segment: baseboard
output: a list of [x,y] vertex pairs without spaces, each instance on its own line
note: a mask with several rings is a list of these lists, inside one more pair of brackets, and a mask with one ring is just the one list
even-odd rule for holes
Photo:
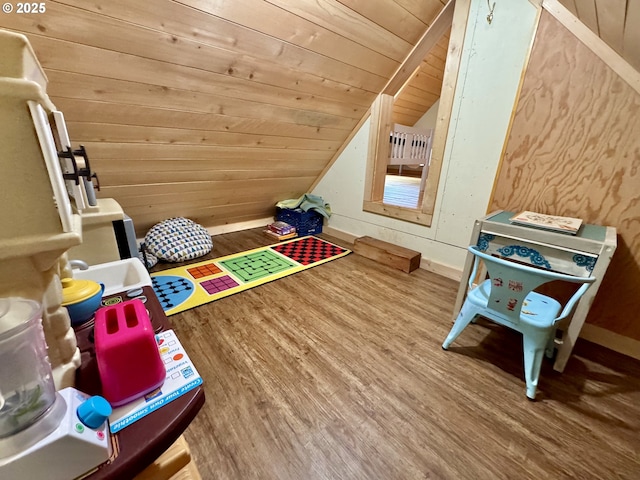
[[[422,258],[420,264],[420,268],[459,282],[462,277],[462,270],[457,268],[428,259]],[[323,226],[323,232],[346,242],[353,244],[359,236],[334,228],[327,226]]]
[[275,217],[271,216],[260,219],[230,224],[207,227],[207,230],[212,236],[226,233],[230,233],[259,227],[263,227],[273,222]]
[[460,282],[462,278],[462,270],[454,267],[427,259],[422,258],[420,268],[424,269],[450,279]]
[[580,333],[580,337],[591,342],[605,347],[638,360],[640,360],[640,341],[624,336],[595,325],[585,323],[582,328]]
[[354,244],[356,239],[360,237],[350,233],[328,226],[324,225],[323,228],[323,233],[327,233],[325,234],[332,236],[349,243]]
[[[213,236],[219,234],[230,233],[249,229],[266,226],[274,221],[274,217],[266,217],[261,219],[225,225],[222,225],[210,227],[206,227],[207,231]],[[144,243],[144,237],[136,238],[137,245]]]

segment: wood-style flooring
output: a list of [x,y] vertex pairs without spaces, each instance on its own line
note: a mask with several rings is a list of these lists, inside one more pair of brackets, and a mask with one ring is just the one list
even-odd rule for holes
[[393,175],[386,175],[383,198],[383,203],[396,206],[415,209],[419,207],[422,201],[422,196],[420,193],[420,178],[416,177]]
[[[185,434],[203,479],[313,480],[318,479],[630,479],[640,479],[640,363],[580,339],[563,375],[553,371],[550,361],[543,365],[537,402],[526,400],[520,334],[480,320],[468,328],[446,353],[440,346],[449,329],[457,283],[421,269],[408,275],[355,254],[174,316],[169,318],[204,380],[206,403]],[[273,243],[258,229],[215,236],[211,258]],[[324,236],[344,246],[349,244]]]

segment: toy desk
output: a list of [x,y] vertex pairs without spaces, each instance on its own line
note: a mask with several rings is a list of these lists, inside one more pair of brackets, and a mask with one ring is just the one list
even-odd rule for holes
[[[508,256],[514,246],[520,247],[518,261],[564,273],[579,276],[594,276],[596,280],[579,301],[558,345],[558,352],[553,369],[562,373],[574,347],[591,305],[597,292],[617,246],[615,227],[583,224],[575,235],[513,224],[509,220],[517,212],[497,211],[475,221],[470,243],[477,246],[486,253]],[[467,253],[454,310],[454,321],[457,316],[465,299],[474,258],[473,254]]]

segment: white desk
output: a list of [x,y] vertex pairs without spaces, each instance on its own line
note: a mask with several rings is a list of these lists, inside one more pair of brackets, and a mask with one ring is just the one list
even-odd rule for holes
[[[516,254],[514,246],[520,247],[517,254],[517,260],[559,272],[586,277],[592,275],[597,279],[579,301],[558,345],[558,352],[554,365],[556,371],[562,372],[565,367],[608,266],[617,246],[615,227],[583,224],[576,235],[566,234],[512,224],[508,220],[515,212],[497,211],[475,221],[471,238],[470,245],[477,245],[483,252],[509,257]],[[454,321],[457,316],[466,296],[469,278],[475,256],[468,252],[454,309]]]

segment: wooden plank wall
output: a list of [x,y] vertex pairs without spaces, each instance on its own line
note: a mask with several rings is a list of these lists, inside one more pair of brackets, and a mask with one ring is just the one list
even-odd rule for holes
[[450,28],[431,50],[408,82],[396,96],[393,108],[393,123],[398,123],[412,127],[431,107],[440,98],[449,42]]
[[618,233],[618,248],[588,318],[588,322],[629,338],[640,340],[640,324],[637,320],[640,309],[640,159],[640,96],[552,16],[543,10],[500,171],[498,175],[491,207],[512,210],[527,209],[545,213],[579,217],[590,223],[616,226]]
[[292,0],[156,0],[150,3],[127,0],[47,0],[45,14],[1,14],[0,27],[26,34],[49,78],[48,92],[56,106],[65,113],[72,142],[85,145],[102,184],[101,196],[115,198],[133,219],[140,235],[158,221],[171,216],[187,216],[209,227],[265,217],[273,213],[276,201],[299,196],[309,188],[441,9],[446,0],[367,0],[323,0],[311,3]]
[[560,0],[560,3],[570,11],[612,48],[633,66],[636,70],[640,70],[640,0]]

